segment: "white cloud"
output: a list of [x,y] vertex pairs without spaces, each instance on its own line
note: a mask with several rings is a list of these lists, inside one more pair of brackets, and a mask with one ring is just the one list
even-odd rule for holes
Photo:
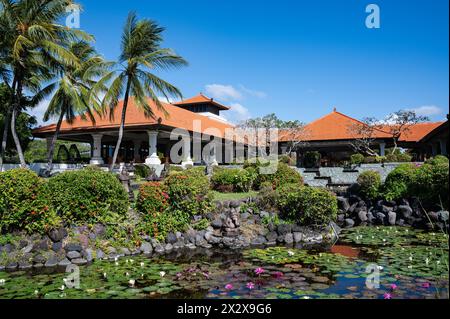
[[240,89],[245,93],[251,96],[261,99],[263,99],[267,97],[267,93],[262,91],[253,90],[245,87],[246,86],[240,85]]
[[442,109],[434,105],[424,105],[426,106],[421,106],[416,108],[410,109],[407,110],[414,111],[417,115],[424,116],[433,116],[442,114]]
[[159,96],[157,97],[159,101],[166,103],[171,103],[175,102],[175,100],[169,97],[169,99],[165,98],[167,97],[161,96]]
[[231,109],[227,111],[222,113],[222,116],[228,120],[229,122],[237,124],[250,118],[251,118],[251,115],[248,109],[242,105],[238,103],[233,103],[229,105]]
[[243,96],[242,96],[241,92],[240,92],[232,86],[231,85],[213,84],[209,84],[205,86],[206,92],[206,94],[211,96],[213,98],[225,101],[237,100],[241,100]]

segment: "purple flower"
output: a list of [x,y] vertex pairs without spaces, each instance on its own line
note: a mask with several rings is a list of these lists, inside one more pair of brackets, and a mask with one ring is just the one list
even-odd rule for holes
[[247,288],[250,289],[250,290],[255,288],[255,284],[252,282],[248,282],[246,285]]
[[255,274],[259,276],[260,275],[266,271],[262,268],[260,267],[259,267],[254,270]]
[[430,288],[430,283],[426,282],[424,283],[422,283],[421,287],[424,288],[428,288],[426,289]]
[[231,284],[227,284],[226,286],[225,284],[225,289],[228,290],[229,290],[233,289],[233,285]]
[[392,295],[389,293],[385,293],[384,295],[384,299],[392,299]]
[[395,284],[391,284],[390,287],[392,291],[398,288],[398,286],[394,283]]

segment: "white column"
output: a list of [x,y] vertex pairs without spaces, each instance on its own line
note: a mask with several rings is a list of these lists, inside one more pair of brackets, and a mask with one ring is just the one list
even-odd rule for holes
[[440,143],[441,155],[445,155],[446,157],[447,153],[447,148],[446,141],[442,139],[440,139],[439,142]]
[[218,166],[218,164],[216,156],[216,149],[217,145],[214,143],[211,148],[210,159],[210,165],[214,166]]
[[159,165],[162,163],[161,162],[157,154],[157,140],[158,132],[156,131],[148,131],[149,139],[149,155],[144,162],[148,165]]
[[193,166],[194,164],[191,157],[191,140],[190,136],[185,136],[187,137],[183,137],[184,146],[183,151],[184,154],[183,155],[184,158],[181,164],[184,167],[189,166]]
[[101,156],[101,148],[102,144],[101,143],[103,134],[92,134],[93,141],[92,148],[92,157],[90,161],[90,164],[95,165],[100,165],[104,164],[104,162]]
[[380,150],[380,156],[385,156],[385,149],[386,143],[384,142],[380,142],[379,146]]

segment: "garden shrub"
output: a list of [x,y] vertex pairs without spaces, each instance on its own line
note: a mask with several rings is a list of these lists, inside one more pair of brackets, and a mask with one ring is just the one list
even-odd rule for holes
[[144,164],[138,164],[134,166],[135,171],[135,175],[141,178],[146,178],[149,176],[151,169],[150,171],[150,167]]
[[429,159],[424,163],[427,164],[434,165],[441,164],[447,164],[449,163],[449,159],[445,156],[442,155],[438,155],[434,157],[430,159]]
[[297,222],[303,225],[325,225],[332,221],[336,220],[338,208],[337,203],[337,199],[334,194],[323,188],[317,188],[295,184],[285,184],[276,191],[276,204],[283,218],[289,220]]
[[319,152],[315,151],[309,151],[311,152],[306,152],[304,155],[304,164],[305,168],[315,168],[320,167],[321,154]]
[[275,173],[271,174],[261,174],[258,169],[258,174],[255,183],[255,189],[261,189],[262,185],[267,185],[271,184],[273,189],[276,189],[282,185],[289,184],[294,184],[303,185],[303,179],[300,173],[296,170],[283,163],[278,163]]
[[136,207],[138,211],[147,214],[160,213],[169,207],[169,198],[166,186],[159,182],[148,182],[141,185],[139,189],[138,197],[136,203]]
[[363,163],[364,161],[364,155],[360,154],[352,154],[350,158],[351,164],[358,165]]
[[411,162],[413,157],[410,155],[406,153],[402,153],[397,155],[397,162]]
[[67,171],[50,178],[45,187],[50,195],[50,200],[53,206],[65,222],[69,222],[77,224],[82,223],[88,223],[105,222],[106,218],[111,214],[125,214],[128,208],[128,195],[116,176],[112,173],[91,169],[86,169],[77,171]]
[[211,205],[212,199],[209,193],[210,187],[208,177],[206,176],[198,170],[194,169],[190,169],[182,172],[175,172],[169,175],[164,182],[167,187],[169,198],[169,202],[172,208],[179,210],[187,214],[188,216],[199,215],[206,213],[211,209]]
[[380,194],[381,178],[380,174],[375,171],[365,171],[358,176],[357,183],[360,189],[360,193],[368,199],[372,200],[378,198]]
[[252,168],[244,169],[227,169],[219,168],[215,169],[211,178],[212,188],[218,191],[227,192],[247,192],[251,190],[254,182],[257,176],[256,170]]
[[418,197],[426,206],[442,206],[446,209],[448,208],[449,200],[449,165],[448,160],[446,163],[440,159],[431,162],[432,164],[427,163],[417,168],[411,187],[411,194]]
[[0,173],[0,233],[16,230],[25,230],[31,233],[36,232],[43,233],[60,224],[60,219],[56,216],[55,212],[50,205],[48,199],[48,193],[46,193],[44,188],[45,184],[44,180],[38,177],[33,171],[26,169],[15,169]]
[[397,200],[403,198],[407,198],[411,190],[410,189],[411,184],[414,179],[416,168],[413,164],[402,164],[397,167],[392,171],[388,175],[383,186],[383,191],[384,197],[388,200]]
[[292,165],[291,161],[291,157],[287,155],[280,155],[279,158],[279,162],[282,163],[289,165]]

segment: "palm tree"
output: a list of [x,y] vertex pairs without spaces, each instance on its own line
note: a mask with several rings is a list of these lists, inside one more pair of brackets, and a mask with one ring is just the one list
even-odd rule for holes
[[68,28],[55,22],[65,14],[67,6],[74,4],[72,0],[0,0],[0,32],[3,38],[1,42],[0,58],[7,66],[12,78],[9,86],[12,92],[9,112],[11,116],[11,130],[21,165],[26,166],[22,149],[15,128],[16,115],[24,108],[21,104],[24,92],[37,93],[37,100],[49,92],[41,91],[41,84],[49,80],[54,67],[55,59],[67,65],[78,65],[78,59],[63,46],[70,41],[75,41],[80,38],[86,41],[92,41],[92,37],[82,31]]
[[135,104],[143,110],[146,117],[154,117],[154,114],[148,102],[147,95],[153,100],[157,108],[167,115],[163,105],[158,99],[157,94],[161,94],[167,98],[172,97],[182,98],[180,91],[174,86],[149,71],[157,69],[164,70],[188,64],[182,57],[176,55],[171,49],[160,48],[160,44],[162,40],[161,33],[165,30],[155,22],[147,19],[138,20],[135,13],[131,12],[128,17],[122,34],[121,53],[117,64],[118,68],[108,73],[96,84],[99,88],[103,87],[106,83],[111,82],[110,88],[106,93],[102,102],[103,106],[110,108],[110,117],[113,117],[114,111],[122,94],[124,94],[123,104],[119,134],[110,169],[112,171],[116,162],[122,140],[128,103],[130,95],[134,96]]
[[92,95],[92,86],[96,83],[96,79],[104,75],[108,65],[101,56],[97,54],[94,48],[89,43],[82,41],[70,43],[68,50],[80,60],[79,66],[66,65],[62,65],[59,78],[47,87],[51,90],[56,89],[44,115],[44,121],[48,121],[52,117],[58,117],[56,129],[49,148],[47,159],[47,173],[51,172],[53,164],[53,158],[55,146],[64,117],[68,123],[72,123],[76,115],[80,114],[82,118],[89,117],[94,124],[96,122],[92,111],[99,111],[98,107],[99,105],[97,97]]

